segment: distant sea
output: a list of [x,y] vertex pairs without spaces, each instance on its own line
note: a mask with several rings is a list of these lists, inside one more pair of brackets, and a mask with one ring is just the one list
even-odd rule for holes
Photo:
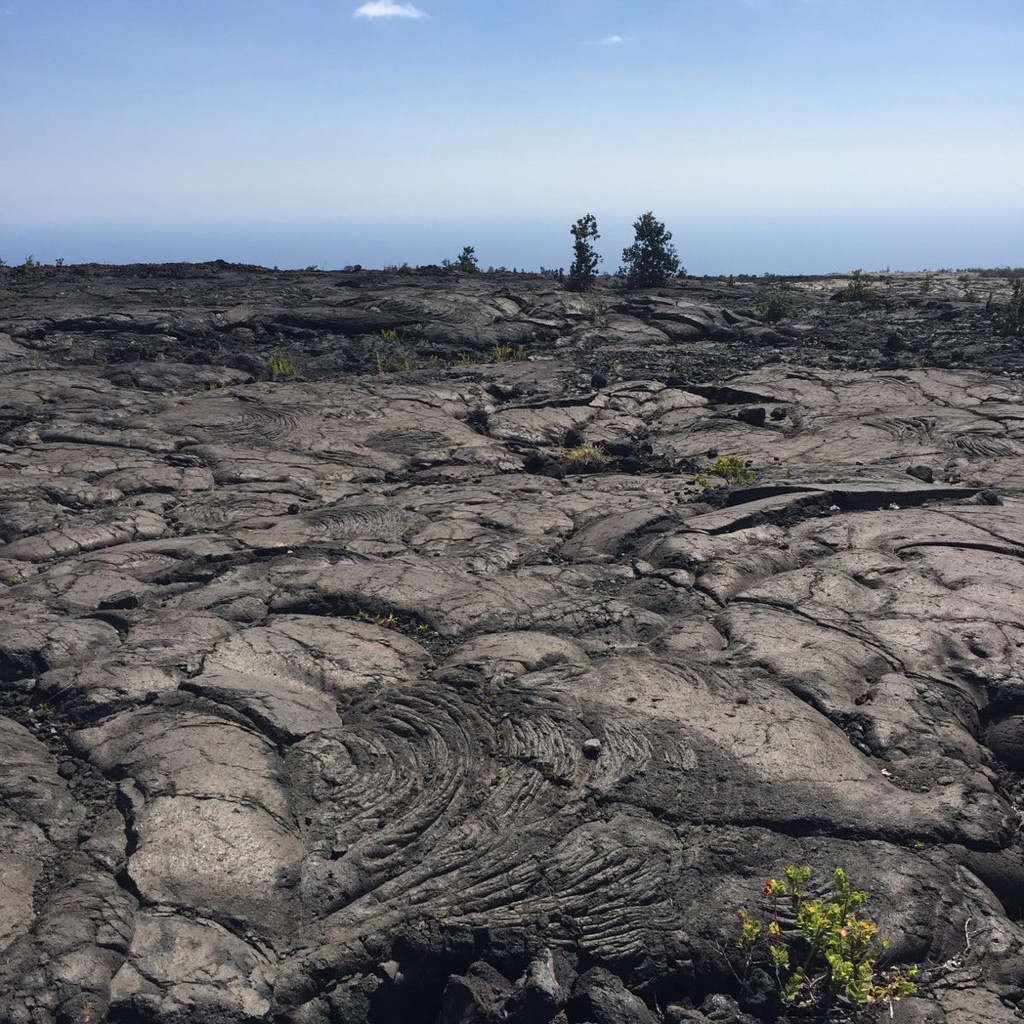
[[[29,256],[48,264],[61,257],[66,263],[202,262],[215,259],[289,269],[313,266],[329,270],[357,264],[367,267],[432,264],[455,258],[464,246],[474,246],[481,269],[504,267],[511,269],[567,268],[572,258],[569,228],[576,215],[547,219],[345,220],[327,218],[313,223],[215,223],[22,224],[0,221],[0,257],[13,266]],[[676,215],[654,211],[672,232],[682,262],[691,274],[809,274],[863,270],[931,270],[1024,265],[1024,211],[1001,215],[744,216]],[[596,245],[605,258],[600,269],[614,273],[621,262],[621,249],[632,240],[632,216],[604,216],[595,210],[603,236]]]

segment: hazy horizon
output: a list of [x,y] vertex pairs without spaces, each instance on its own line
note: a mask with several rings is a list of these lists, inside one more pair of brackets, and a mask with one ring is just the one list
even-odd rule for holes
[[588,211],[599,219],[606,270],[615,270],[635,217],[649,209],[673,231],[681,258],[693,273],[823,272],[847,267],[1007,265],[1024,263],[1024,142],[1019,107],[1024,10],[1021,0],[629,0],[525,0],[514,6],[468,0],[0,0],[0,129],[7,144],[0,166],[0,257],[109,262],[222,259],[286,266],[438,262],[473,244],[483,266],[568,266],[568,225]]
[[[217,260],[297,270],[312,265],[327,270],[358,264],[370,269],[405,263],[418,266],[455,258],[465,244],[474,246],[480,266],[535,271],[541,268],[567,268],[572,258],[569,222],[547,218],[534,220],[359,222],[322,222],[314,224],[154,224],[17,226],[0,230],[0,259],[17,266],[30,256],[43,263],[138,263],[203,262]],[[692,275],[846,273],[853,269],[906,271],[1017,266],[1024,264],[1020,241],[1024,236],[1024,215],[1014,218],[989,218],[882,217],[666,218],[682,263]],[[632,223],[618,219],[600,224],[602,236],[595,246],[604,258],[599,270],[614,274],[621,261],[621,249],[632,240]]]

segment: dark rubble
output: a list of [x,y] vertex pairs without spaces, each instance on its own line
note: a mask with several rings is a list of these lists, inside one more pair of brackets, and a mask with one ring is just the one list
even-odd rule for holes
[[[741,995],[728,965],[740,906],[755,907],[765,878],[799,862],[824,877],[838,864],[865,890],[896,962],[922,964],[922,993],[895,1006],[898,1021],[976,1024],[1017,1020],[1024,991],[1021,773],[1024,768],[1024,392],[1021,343],[998,335],[984,303],[1009,291],[1002,278],[892,275],[868,302],[835,302],[841,278],[792,281],[793,315],[770,325],[756,311],[774,282],[683,281],[656,292],[626,293],[607,281],[584,297],[540,277],[284,273],[216,264],[192,267],[2,269],[0,279],[0,1018],[6,1022],[374,1024],[668,1024],[758,1020],[770,1007],[732,1002]],[[757,475],[731,487],[711,467],[732,454]],[[296,370],[269,381],[271,356],[288,357]]]

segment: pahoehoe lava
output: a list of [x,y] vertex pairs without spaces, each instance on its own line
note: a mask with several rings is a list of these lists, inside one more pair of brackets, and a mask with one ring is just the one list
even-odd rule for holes
[[[789,864],[844,868],[870,899],[893,961],[922,964],[922,991],[896,1008],[901,1021],[962,1024],[1019,1020],[1024,1002],[1024,790],[1024,346],[1001,335],[953,276],[894,275],[870,302],[833,302],[841,281],[809,278],[792,282],[793,316],[770,326],[757,313],[768,283],[689,280],[641,294],[606,283],[580,296],[541,276],[283,272],[211,264],[201,266],[0,268],[0,1021],[21,1024],[389,1024],[745,1024],[771,1009],[742,997],[728,963],[739,907],[755,905],[765,878]],[[727,486],[715,465],[732,455],[751,471]],[[292,359],[298,370],[270,380],[273,354]]]

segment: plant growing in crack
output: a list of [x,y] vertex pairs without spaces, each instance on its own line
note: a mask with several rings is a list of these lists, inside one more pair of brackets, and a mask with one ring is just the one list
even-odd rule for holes
[[492,346],[492,360],[496,363],[505,363],[525,359],[526,355],[525,349],[522,345],[514,346],[510,344],[496,344]]
[[[709,468],[709,473],[724,479],[731,486],[755,483],[757,477],[757,472],[749,466],[742,457],[734,455],[717,457]],[[712,489],[712,485],[707,476],[699,473],[694,476],[695,482],[704,490]]]
[[268,368],[270,380],[275,382],[284,377],[296,378],[300,372],[299,364],[286,354],[275,352],[269,357]]
[[811,899],[804,890],[812,874],[810,867],[785,867],[783,880],[769,878],[764,887],[767,913],[764,920],[753,917],[742,907],[736,912],[742,928],[736,947],[745,957],[735,974],[749,996],[755,971],[774,978],[774,994],[782,1008],[822,1020],[841,1014],[852,1020],[865,1007],[886,1005],[891,1013],[893,1001],[916,992],[917,967],[892,967],[879,971],[875,965],[889,945],[880,935],[877,924],[858,913],[869,898],[866,891],[854,890],[843,868],[833,870],[831,889],[821,898]]
[[595,468],[609,464],[610,456],[601,446],[590,443],[582,443],[574,447],[562,451],[561,458],[574,467]]

